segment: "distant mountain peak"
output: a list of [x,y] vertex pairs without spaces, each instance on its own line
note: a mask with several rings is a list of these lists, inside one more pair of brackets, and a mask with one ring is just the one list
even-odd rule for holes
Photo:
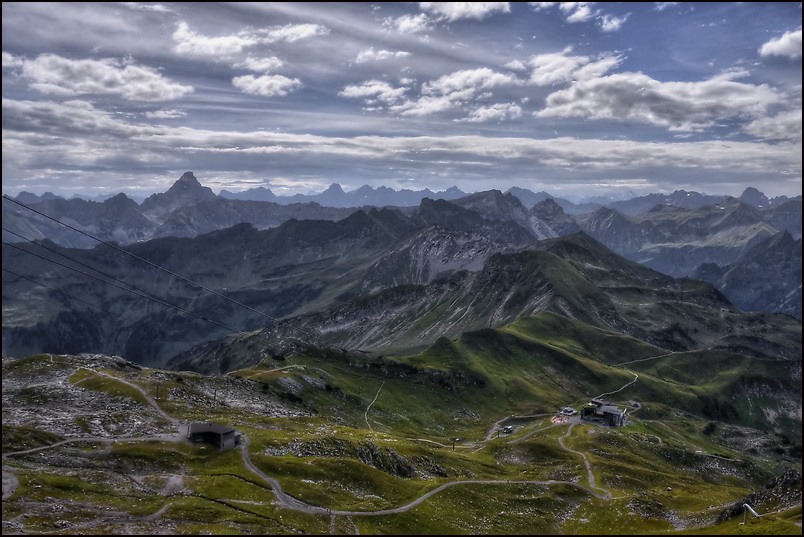
[[195,177],[192,171],[187,171],[179,178],[178,182],[185,182],[196,183],[200,184],[196,178]]
[[32,204],[40,202],[58,198],[60,196],[57,196],[51,192],[47,191],[40,196],[26,191],[21,191],[14,199],[22,203]]
[[192,171],[188,171],[183,174],[171,187],[167,192],[178,190],[183,191],[203,189],[208,188],[203,186],[194,175]]
[[770,200],[765,195],[765,194],[753,187],[747,187],[739,197],[739,200],[743,201],[743,202],[756,207],[764,207],[770,205]]
[[343,194],[345,193],[340,184],[338,183],[332,183],[324,192],[324,194],[333,194],[337,193],[339,194]]
[[154,212],[163,214],[169,211],[205,200],[217,198],[211,188],[203,186],[195,177],[192,171],[185,172],[165,193],[153,194],[143,201],[141,206],[144,211],[149,212]]

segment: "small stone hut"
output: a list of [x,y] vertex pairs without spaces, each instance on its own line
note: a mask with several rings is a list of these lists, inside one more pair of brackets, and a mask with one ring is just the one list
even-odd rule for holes
[[188,428],[187,438],[193,443],[201,443],[205,442],[215,444],[222,450],[233,448],[240,444],[240,436],[235,429],[222,425],[205,422],[192,422]]

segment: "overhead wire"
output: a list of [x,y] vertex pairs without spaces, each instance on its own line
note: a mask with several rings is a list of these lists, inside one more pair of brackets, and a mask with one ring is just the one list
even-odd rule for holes
[[[196,314],[195,314],[180,307],[161,302],[159,299],[149,298],[150,300],[154,300],[162,304],[179,310],[190,315],[228,330],[236,334],[241,334],[243,331],[223,324]],[[63,291],[48,285],[42,283],[4,268],[2,270],[38,285],[40,285],[63,293]],[[273,346],[275,346],[276,342],[268,339],[259,332],[255,334],[251,334],[251,337],[268,344],[266,348],[271,349],[272,357],[273,355]],[[64,293],[69,298],[77,300],[94,308],[102,310],[99,306],[90,303]],[[37,255],[23,249],[22,251],[35,255]],[[64,266],[67,268],[81,272],[74,268]],[[96,278],[105,283],[110,283],[100,279]],[[87,274],[88,276],[93,277],[92,275]],[[132,292],[130,289],[126,291]],[[14,245],[9,245],[14,247]],[[55,262],[57,264],[61,263]]]
[[96,304],[91,303],[80,298],[71,295],[58,288],[54,287],[7,269],[3,266],[2,270],[12,275],[30,282],[38,286],[44,287],[52,290],[59,294],[63,295],[71,300],[76,301],[97,309],[102,310],[102,308]]
[[[115,250],[125,254],[188,283],[220,297],[230,302],[249,310],[273,321],[278,324],[287,323],[287,321],[283,321],[251,307],[229,297],[221,293],[189,279],[159,265],[121,248],[115,244],[96,237],[91,234],[77,228],[30,207],[6,195],[2,195],[4,199],[21,206],[37,214],[88,237]],[[321,342],[321,339],[316,335],[303,329],[296,327],[295,329],[311,338]]]
[[[152,294],[102,271],[94,267],[92,267],[65,254],[38,242],[32,240],[2,226],[2,230],[29,242],[27,244],[32,244],[62,257],[78,265],[85,267],[121,284],[130,288],[130,290],[126,289],[118,285],[115,286],[164,305],[185,311],[180,307],[164,301]],[[40,256],[22,248],[17,244],[2,242],[9,246],[48,261],[53,261],[43,256]],[[92,275],[77,270],[73,267],[57,263],[65,267],[88,276]],[[59,289],[39,283],[39,285],[43,285],[63,293],[62,289]],[[111,283],[96,277],[94,278],[105,283]],[[70,297],[85,303],[90,304],[88,302],[72,297]],[[31,281],[29,278],[25,278]]]
[[[28,254],[45,260],[108,284],[158,303],[161,305],[169,307],[215,325],[236,334],[245,332],[195,313],[179,306],[164,301],[147,293],[139,291],[128,284],[123,283],[130,288],[124,287],[113,282],[107,281],[78,269],[34,253],[28,250],[23,249],[11,243],[7,243],[3,240],[4,245],[14,248]],[[62,292],[61,290],[16,273],[3,267],[4,271],[36,284]],[[275,344],[275,341],[270,340],[259,332],[250,336],[269,344],[269,348]],[[69,295],[67,296],[95,308],[100,309],[98,306]]]
[[3,241],[2,244],[21,251],[30,255],[34,256],[97,280],[150,300],[160,303],[162,305],[178,310],[226,329],[238,332],[238,330],[208,318],[204,317],[179,306],[174,305],[134,288],[127,284],[124,286],[111,281],[104,280],[94,275],[70,266],[19,247],[14,244]]
[[[86,267],[99,273],[130,288],[128,289],[112,282],[106,281],[93,275],[40,255],[34,253],[4,241],[3,244],[53,263],[132,293],[160,304],[180,311],[235,333],[239,333],[243,331],[197,314],[184,308],[169,303],[99,270],[74,259],[63,253],[54,250],[5,228],[3,230],[34,244],[68,259],[73,262]],[[109,242],[105,241],[17,201],[3,194],[3,199],[8,200],[66,227],[78,232],[112,248],[189,283],[254,312],[275,322],[277,327],[283,325],[287,326],[293,331],[297,331],[304,334],[317,341],[319,345],[330,346],[319,337],[285,320],[280,320],[241,303],[205,286],[158,265],[148,260],[127,251]],[[270,341],[260,334],[256,337],[272,345],[276,342]]]

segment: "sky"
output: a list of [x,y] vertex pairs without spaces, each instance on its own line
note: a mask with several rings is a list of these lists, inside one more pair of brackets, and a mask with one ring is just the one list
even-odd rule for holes
[[750,185],[770,196],[798,196],[802,190],[802,10],[799,2],[663,2],[659,3],[551,2],[248,3],[180,2],[2,2],[2,192],[12,196],[22,192],[93,196],[120,193],[141,196],[166,190],[187,170],[215,192],[264,187],[279,195],[319,193],[335,182],[348,192],[364,185],[439,192],[455,186],[466,192],[517,187],[578,199],[584,196],[669,193],[679,189],[737,196]]

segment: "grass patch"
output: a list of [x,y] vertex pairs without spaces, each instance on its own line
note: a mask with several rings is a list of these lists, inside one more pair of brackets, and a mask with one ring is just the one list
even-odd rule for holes
[[148,407],[149,404],[141,392],[135,388],[118,380],[98,372],[88,370],[83,368],[80,368],[69,377],[69,382],[73,384],[90,390],[103,392],[115,397],[123,397],[132,399]]
[[2,453],[8,453],[52,445],[64,439],[62,436],[30,427],[19,426],[3,425],[2,430]]

